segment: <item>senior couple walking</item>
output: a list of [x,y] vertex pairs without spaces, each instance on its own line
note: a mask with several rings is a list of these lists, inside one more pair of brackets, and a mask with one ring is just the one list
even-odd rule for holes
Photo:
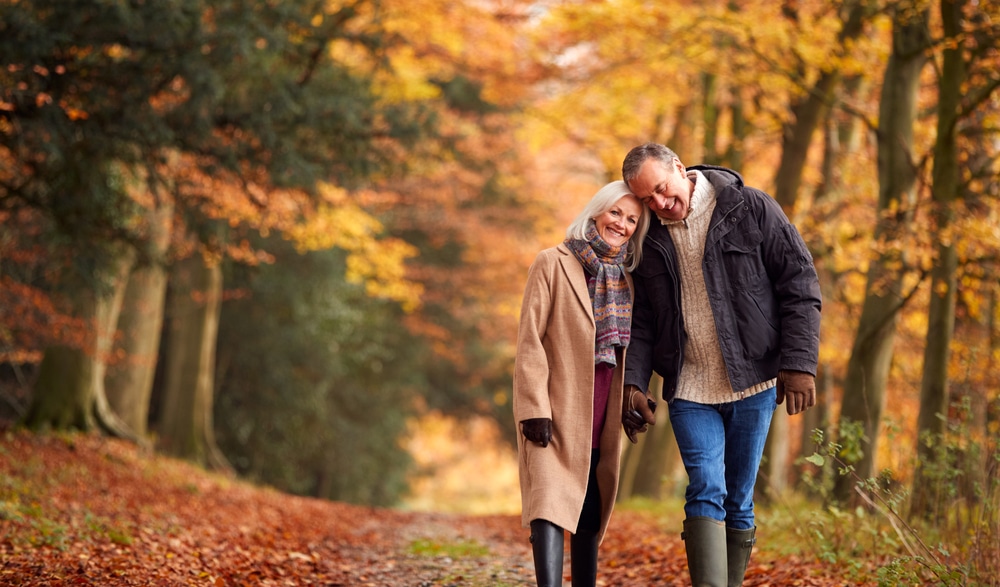
[[[513,409],[518,428],[518,452],[523,525],[529,527],[537,584],[541,587],[563,586],[564,531],[569,530],[572,587],[596,585],[599,547],[608,526],[618,489],[622,431],[633,443],[652,423],[661,399],[668,414],[688,477],[682,530],[691,582],[696,586],[741,586],[756,537],[753,490],[773,412],[782,403],[791,416],[815,405],[821,301],[816,271],[803,239],[771,196],[745,184],[737,171],[705,164],[687,167],[670,148],[649,142],[632,149],[622,161],[622,178],[601,188],[568,227],[563,243],[539,252],[528,272],[520,316],[515,364]],[[654,371],[664,379],[662,398],[653,397],[647,388]]]

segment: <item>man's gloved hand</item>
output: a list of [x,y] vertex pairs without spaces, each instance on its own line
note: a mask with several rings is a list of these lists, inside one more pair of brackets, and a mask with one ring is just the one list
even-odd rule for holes
[[527,440],[540,445],[544,448],[552,441],[552,420],[548,418],[532,418],[523,420],[521,422],[522,433]]
[[649,425],[655,424],[655,411],[657,402],[634,386],[630,385],[626,387],[623,397],[622,416],[623,427],[629,440],[634,444],[638,441],[638,433],[646,431]]
[[789,370],[781,370],[778,375],[776,387],[777,403],[780,404],[787,399],[786,410],[789,415],[795,415],[815,405],[816,400],[815,378],[811,373]]

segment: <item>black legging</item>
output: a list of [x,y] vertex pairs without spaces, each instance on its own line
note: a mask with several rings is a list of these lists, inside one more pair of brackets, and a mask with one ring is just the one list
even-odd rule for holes
[[590,470],[586,494],[580,518],[578,522],[577,532],[585,531],[594,532],[599,532],[600,528],[602,513],[602,508],[601,497],[597,479],[597,468],[600,458],[600,449],[592,449]]

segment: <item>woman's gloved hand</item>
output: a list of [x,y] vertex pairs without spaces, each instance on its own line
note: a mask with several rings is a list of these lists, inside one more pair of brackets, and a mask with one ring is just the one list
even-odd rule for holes
[[533,418],[520,421],[521,425],[522,433],[528,441],[538,444],[543,447],[547,447],[552,440],[552,420],[548,418]]

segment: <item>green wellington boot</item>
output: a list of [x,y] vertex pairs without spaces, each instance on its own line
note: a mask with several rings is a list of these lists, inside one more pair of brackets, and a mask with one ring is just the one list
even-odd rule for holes
[[726,538],[728,569],[728,580],[727,587],[738,587],[742,586],[745,574],[755,541],[755,528],[741,530],[726,527]]
[[727,533],[723,522],[707,517],[694,517],[684,520],[682,538],[685,543],[689,571],[694,587],[727,587]]

